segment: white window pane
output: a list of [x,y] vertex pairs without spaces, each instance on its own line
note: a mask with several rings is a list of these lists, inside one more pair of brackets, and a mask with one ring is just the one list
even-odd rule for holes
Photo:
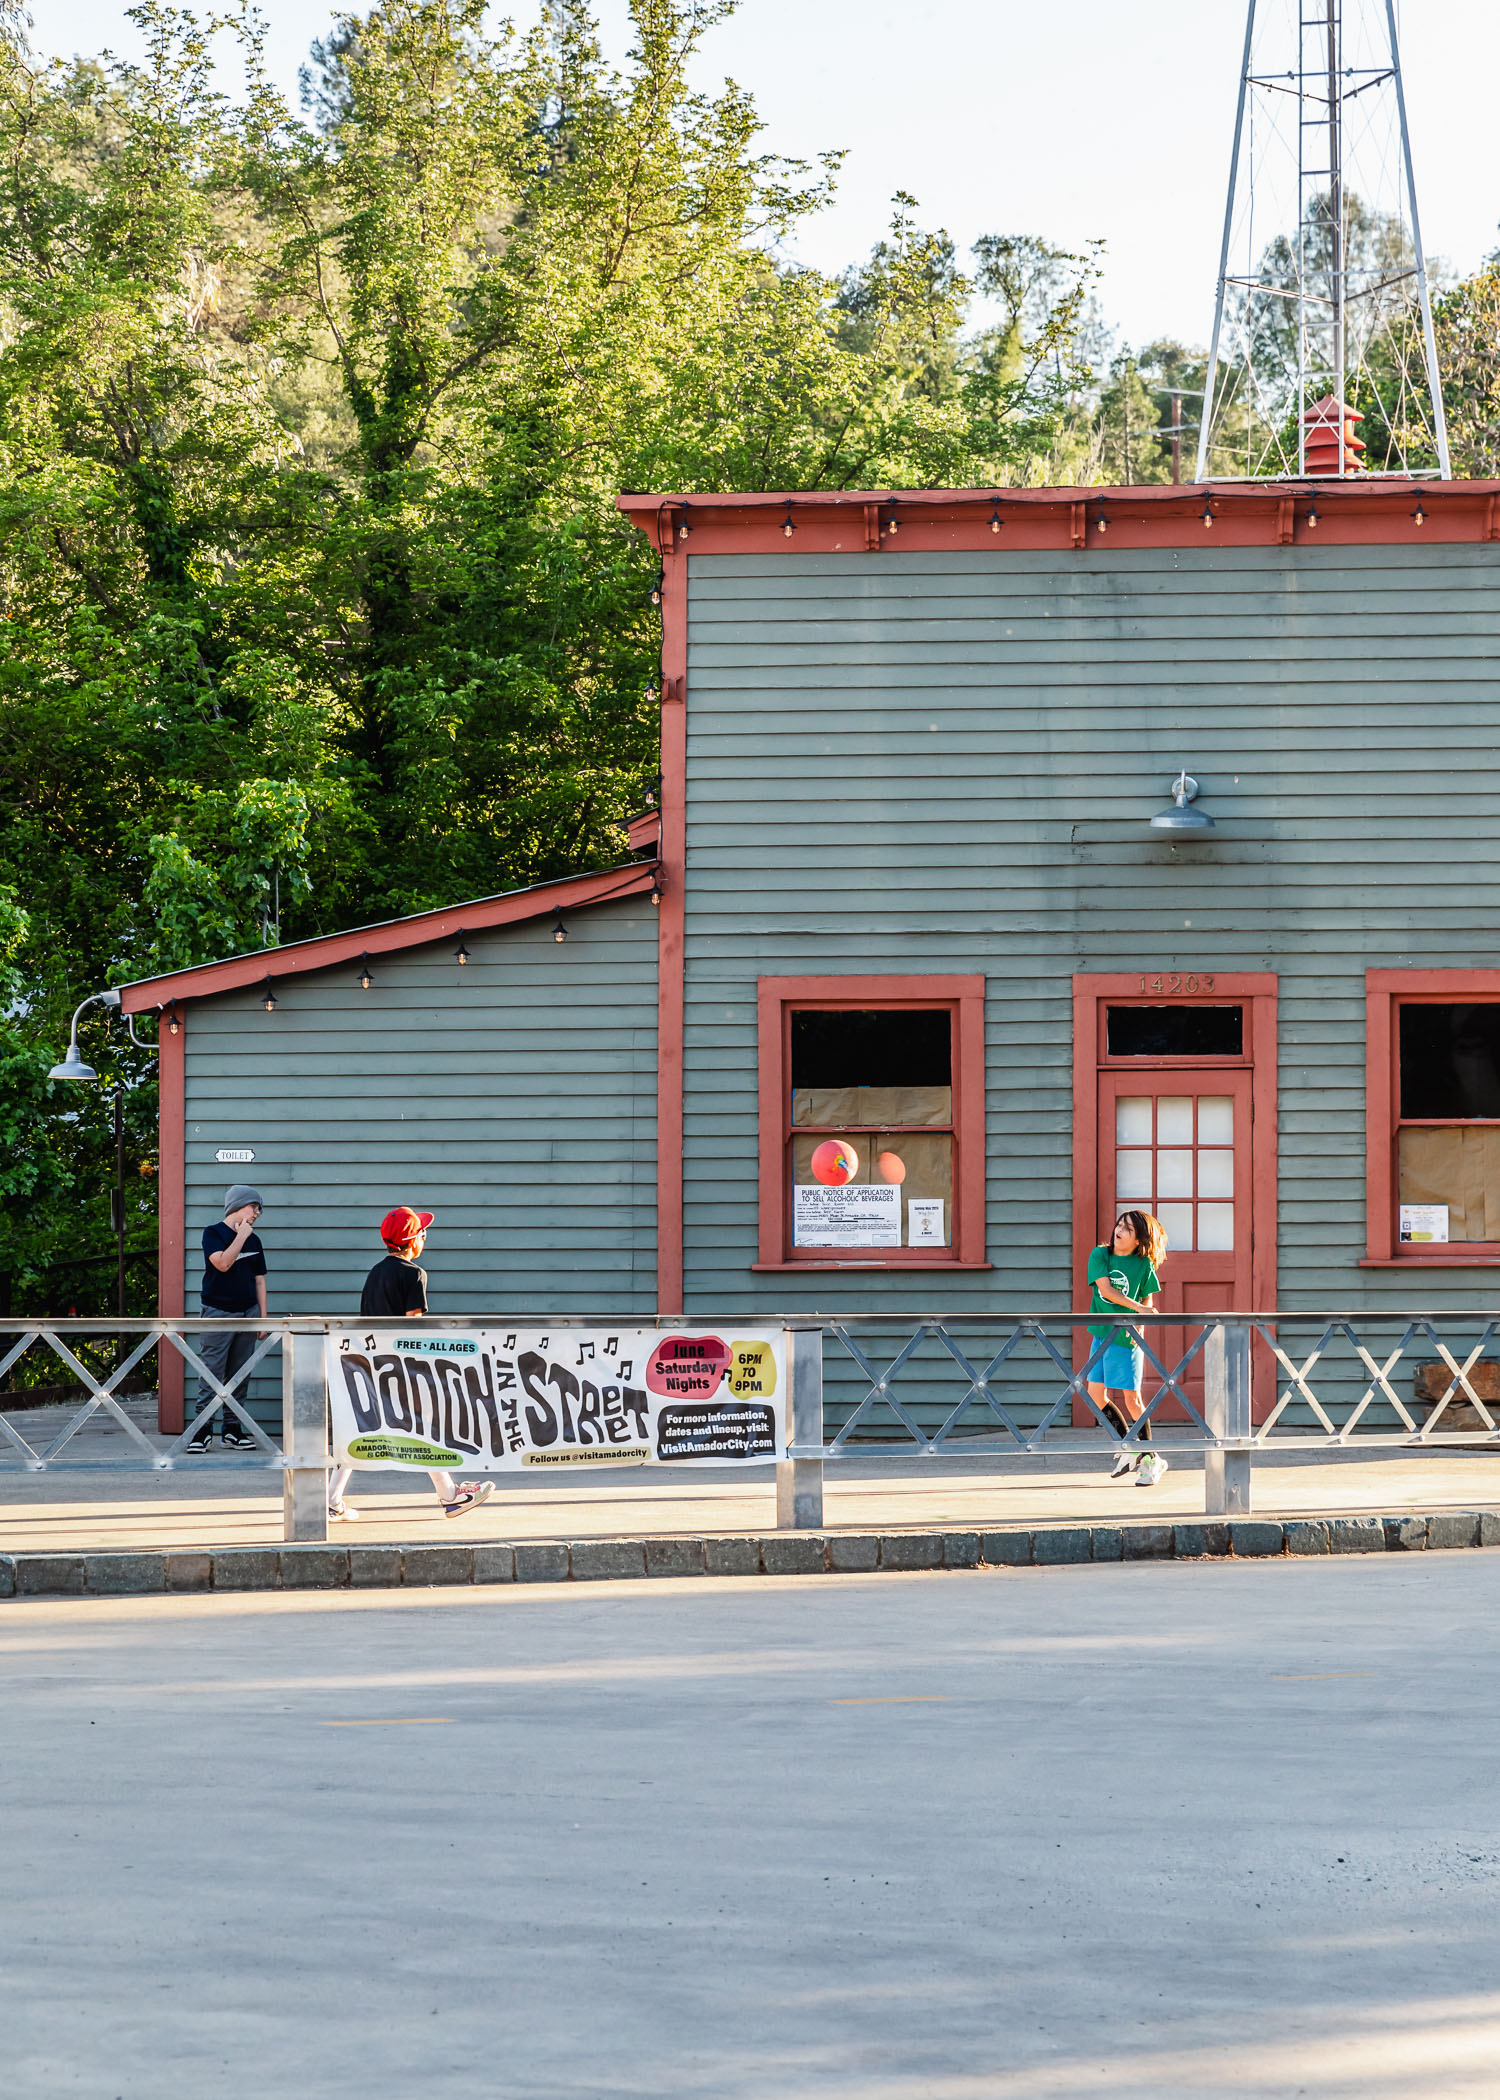
[[1115,1201],[1117,1206],[1128,1203],[1150,1204],[1153,1195],[1152,1176],[1152,1154],[1150,1150],[1133,1150],[1121,1149],[1117,1151]]
[[1193,1250],[1193,1206],[1188,1203],[1165,1203],[1157,1205],[1156,1216],[1167,1232],[1169,1248],[1180,1252]]
[[1198,1194],[1202,1197],[1230,1197],[1234,1194],[1233,1163],[1233,1151],[1203,1150],[1198,1154]]
[[1231,1145],[1234,1137],[1233,1097],[1198,1097],[1198,1141],[1200,1145]]
[[1193,1103],[1191,1097],[1162,1097],[1157,1099],[1157,1144],[1191,1145],[1193,1141]]
[[1232,1251],[1234,1246],[1234,1207],[1232,1203],[1200,1203],[1198,1211],[1198,1244],[1200,1251]]
[[1122,1097],[1117,1100],[1116,1117],[1116,1143],[1134,1145],[1150,1145],[1152,1138],[1152,1104],[1149,1097]]
[[1193,1152],[1189,1149],[1177,1150],[1163,1149],[1157,1153],[1157,1189],[1160,1196],[1191,1196],[1193,1192]]

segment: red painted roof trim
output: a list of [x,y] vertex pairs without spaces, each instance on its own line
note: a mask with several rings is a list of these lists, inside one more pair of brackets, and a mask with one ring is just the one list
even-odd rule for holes
[[660,553],[798,553],[960,550],[1109,552],[1141,547],[1455,543],[1500,540],[1500,482],[1315,477],[1298,481],[1087,487],[709,494],[627,493],[616,498],[620,510],[655,541]]
[[541,883],[496,896],[219,961],[121,987],[122,1009],[130,1014],[263,983],[269,974],[274,983],[344,962],[396,952],[467,933],[472,934],[517,923],[558,910],[577,909],[619,897],[649,893],[655,874],[650,861]]

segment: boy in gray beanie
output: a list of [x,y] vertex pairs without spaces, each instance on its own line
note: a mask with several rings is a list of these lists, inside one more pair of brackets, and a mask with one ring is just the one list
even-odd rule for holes
[[[201,1238],[205,1262],[200,1302],[204,1317],[223,1315],[236,1324],[197,1337],[198,1354],[211,1374],[227,1387],[252,1354],[256,1337],[249,1321],[267,1317],[267,1268],[263,1246],[254,1229],[264,1207],[259,1191],[248,1184],[233,1184],[225,1192],[223,1222],[206,1228]],[[209,1450],[215,1417],[222,1414],[222,1443],[229,1449],[254,1448],[254,1440],[227,1406],[202,1416],[186,1448],[197,1453]],[[214,1399],[212,1388],[200,1378],[199,1397],[200,1408]],[[242,1407],[248,1397],[248,1382],[233,1390]]]

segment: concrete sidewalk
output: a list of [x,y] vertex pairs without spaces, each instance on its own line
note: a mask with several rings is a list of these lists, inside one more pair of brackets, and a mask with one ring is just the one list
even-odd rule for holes
[[[765,1534],[775,1530],[774,1468],[669,1473],[667,1468],[630,1468],[560,1481],[555,1474],[500,1474],[492,1501],[459,1520],[444,1519],[427,1480],[374,1471],[355,1475],[351,1499],[360,1521],[330,1528],[340,1546],[446,1541],[481,1542]],[[1032,1530],[1044,1526],[1187,1521],[1203,1515],[1202,1457],[1183,1453],[1155,1490],[1109,1481],[1110,1450],[1101,1436],[1097,1460],[1072,1453],[1029,1458],[995,1452],[965,1459],[851,1457],[827,1464],[823,1533]],[[279,1544],[282,1534],[279,1479],[228,1454],[185,1462],[169,1475],[101,1469],[132,1454],[117,1428],[79,1444],[91,1464],[39,1474],[0,1469],[0,1552],[128,1551]],[[1281,1454],[1254,1466],[1254,1514],[1282,1519],[1500,1508],[1500,1450]],[[1172,1455],[1170,1435],[1158,1447]]]

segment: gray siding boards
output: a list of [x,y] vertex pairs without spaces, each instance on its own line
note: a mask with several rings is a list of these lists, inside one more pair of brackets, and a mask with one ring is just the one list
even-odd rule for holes
[[[254,989],[192,1002],[186,1040],[187,1301],[197,1311],[201,1228],[217,1216],[226,1183],[248,1178],[262,1190],[272,1310],[297,1314],[357,1313],[362,1279],[382,1253],[377,1224],[400,1201],[438,1214],[426,1256],[433,1312],[459,1314],[651,1314],[655,1306],[656,912],[640,897],[567,912],[568,941],[554,942],[551,918],[466,936],[471,962],[458,966],[452,940],[372,959],[373,988],[360,990],[357,962],[277,982],[277,1011],[266,1014]],[[252,1146],[254,1166],[216,1164],[218,1147]]]
[[[689,562],[686,962],[685,1190],[687,1309],[1045,1310],[1071,1303],[1072,972],[1273,970],[1280,976],[1279,1297],[1284,1309],[1475,1304],[1492,1289],[1486,1273],[1365,1271],[1364,974],[1366,967],[1491,965],[1500,959],[1500,759],[1495,746],[1500,547],[1231,547],[1119,552],[704,555]],[[988,1273],[756,1275],[756,980],[760,975],[977,972],[987,976]],[[1219,827],[1209,843],[1172,846],[1146,828],[1184,764]]]

